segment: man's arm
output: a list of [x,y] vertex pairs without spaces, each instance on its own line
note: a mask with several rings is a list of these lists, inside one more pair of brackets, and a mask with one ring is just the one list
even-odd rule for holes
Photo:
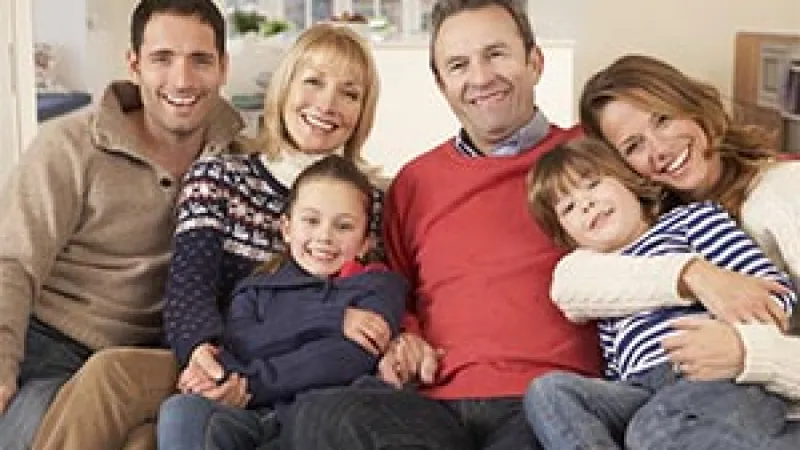
[[15,392],[19,365],[24,356],[25,336],[34,301],[38,297],[58,254],[67,244],[73,230],[77,228],[82,209],[83,194],[88,187],[84,179],[86,170],[78,152],[70,150],[70,145],[75,145],[75,137],[67,135],[55,126],[46,126],[38,134],[5,185],[3,192],[4,205],[0,221],[0,281],[0,384],[6,392]]
[[439,352],[430,345],[421,334],[422,325],[417,314],[416,291],[419,281],[409,243],[405,240],[406,234],[404,221],[408,214],[402,209],[407,207],[399,196],[402,178],[398,176],[390,188],[385,200],[383,221],[384,239],[389,267],[404,277],[409,283],[405,314],[401,326],[401,334],[393,339],[387,351],[379,363],[379,373],[382,379],[398,388],[411,381],[418,380],[424,383],[433,383],[438,364]]

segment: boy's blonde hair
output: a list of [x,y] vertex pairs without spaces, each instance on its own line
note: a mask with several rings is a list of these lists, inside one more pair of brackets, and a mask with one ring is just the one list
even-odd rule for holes
[[646,220],[651,223],[657,218],[661,208],[662,189],[632,171],[615,151],[602,141],[590,138],[579,138],[559,145],[542,156],[531,169],[527,177],[528,193],[528,203],[532,216],[538,221],[544,232],[552,238],[557,245],[573,250],[577,245],[561,226],[556,209],[556,205],[560,196],[579,185],[581,179],[592,177],[611,177],[617,179],[639,199]]
[[323,23],[314,25],[303,32],[285,56],[273,75],[265,95],[264,118],[264,128],[256,143],[271,159],[277,157],[283,149],[295,148],[284,122],[283,114],[291,84],[300,71],[310,64],[334,68],[345,73],[354,72],[360,74],[364,87],[361,114],[351,137],[345,142],[343,156],[360,166],[368,167],[361,155],[361,151],[373,125],[379,89],[379,79],[375,63],[368,44],[362,37],[348,27]]

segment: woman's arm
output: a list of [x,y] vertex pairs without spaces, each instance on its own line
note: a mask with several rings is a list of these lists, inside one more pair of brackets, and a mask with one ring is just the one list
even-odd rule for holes
[[775,311],[774,317],[784,319],[773,298],[773,294],[783,295],[787,289],[778,282],[742,274],[719,268],[696,254],[667,255],[652,257],[640,257],[598,253],[585,250],[578,250],[562,258],[555,270],[551,296],[569,319],[576,322],[608,317],[617,317],[657,308],[689,305],[695,297],[713,314],[732,322],[757,315],[766,308]]
[[736,325],[737,331],[744,347],[744,353],[743,370],[735,380],[739,383],[750,383],[763,384],[767,390],[787,398],[800,401],[800,337],[792,336],[781,333],[776,327],[762,324]]
[[685,306],[692,303],[680,289],[683,273],[691,267],[696,266],[693,262],[703,260],[692,254],[670,255],[651,257],[639,257],[599,253],[587,250],[577,250],[563,257],[554,271],[551,293],[553,300],[570,320],[577,322],[600,318],[619,317],[650,309],[675,306]]

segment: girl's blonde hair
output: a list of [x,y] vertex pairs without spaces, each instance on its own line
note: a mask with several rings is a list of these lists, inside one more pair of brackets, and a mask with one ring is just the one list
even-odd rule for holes
[[272,76],[265,95],[264,116],[264,128],[256,143],[271,159],[277,157],[283,149],[295,148],[284,122],[283,114],[291,84],[301,70],[309,65],[330,67],[346,73],[351,72],[359,74],[364,85],[361,113],[352,135],[344,144],[344,156],[360,166],[368,167],[361,155],[361,151],[373,125],[379,89],[379,79],[375,63],[367,42],[354,31],[346,27],[326,23],[316,24],[304,31],[289,50]]
[[608,67],[593,76],[584,87],[580,100],[580,119],[588,135],[604,140],[614,147],[606,138],[600,125],[605,106],[611,102],[619,100],[628,102],[641,109],[679,119],[693,120],[705,133],[709,142],[709,152],[719,152],[722,164],[722,175],[709,194],[708,198],[691,200],[713,200],[720,203],[735,216],[739,216],[741,207],[748,195],[753,181],[765,167],[773,162],[776,152],[771,148],[772,136],[762,128],[735,123],[724,109],[718,90],[711,85],[694,80],[667,63],[654,58],[640,55],[627,55],[617,60]]
[[579,138],[559,145],[542,156],[531,169],[527,177],[528,191],[528,203],[531,213],[546,234],[550,236],[556,244],[568,249],[574,249],[577,245],[560,224],[556,207],[559,198],[577,186],[583,178],[611,177],[616,179],[639,199],[645,219],[652,224],[661,212],[662,189],[634,172],[629,168],[618,153],[603,141],[590,138]]

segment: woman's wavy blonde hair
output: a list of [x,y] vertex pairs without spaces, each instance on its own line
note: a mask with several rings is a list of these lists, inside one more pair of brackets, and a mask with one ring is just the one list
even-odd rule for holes
[[283,114],[292,82],[302,69],[309,65],[330,67],[345,73],[355,72],[360,75],[364,85],[361,114],[351,137],[345,142],[343,156],[364,168],[368,167],[361,155],[361,151],[373,125],[379,89],[379,79],[375,63],[368,44],[361,36],[347,27],[330,24],[316,24],[303,32],[287,53],[274,73],[266,90],[264,112],[264,128],[255,143],[270,158],[276,158],[282,150],[295,148],[284,121]]
[[604,134],[600,125],[605,106],[611,102],[619,100],[628,102],[641,109],[675,118],[694,120],[706,135],[710,144],[708,152],[719,152],[722,163],[722,175],[705,199],[682,199],[687,200],[713,200],[720,203],[735,216],[739,218],[741,207],[748,195],[754,180],[775,159],[776,151],[770,147],[773,137],[762,128],[735,123],[724,109],[718,90],[708,84],[692,79],[671,65],[651,57],[640,55],[626,55],[613,62],[610,66],[596,74],[586,83],[579,102],[580,118],[587,135],[604,140],[613,147]]

